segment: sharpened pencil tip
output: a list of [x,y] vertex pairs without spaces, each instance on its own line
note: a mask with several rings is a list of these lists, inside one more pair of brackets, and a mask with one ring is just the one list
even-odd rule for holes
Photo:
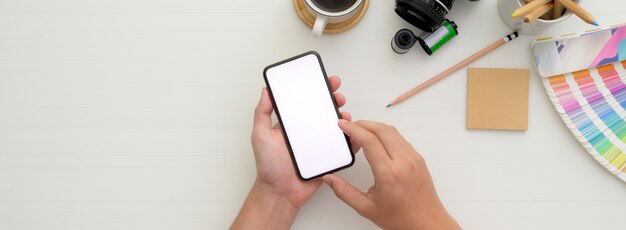
[[389,104],[386,106],[387,108],[391,106],[391,104]]
[[593,25],[598,26],[599,26],[598,22],[596,20],[595,22],[594,20]]

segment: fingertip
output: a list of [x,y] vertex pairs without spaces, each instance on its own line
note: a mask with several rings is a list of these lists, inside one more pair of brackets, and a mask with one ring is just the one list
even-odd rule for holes
[[341,85],[341,79],[339,77],[335,76],[332,76],[328,78],[329,81],[333,92],[337,90],[338,90]]
[[332,178],[330,178],[330,175],[326,175],[321,178],[323,182],[324,183],[330,186],[332,182]]
[[329,174],[325,176],[325,184],[328,180],[328,184],[338,198],[353,208],[358,212],[361,213],[367,209],[368,201],[366,195],[357,188],[352,185],[345,180],[341,177]]
[[273,110],[269,96],[269,92],[267,88],[268,87],[263,87],[262,90],[261,97],[259,100],[258,106],[261,110],[262,112],[267,113],[268,111],[271,113],[272,108]]
[[339,119],[338,124],[339,128],[346,134],[349,136],[351,135],[350,130],[349,132],[349,127],[351,122],[347,120],[342,118],[343,119]]
[[342,177],[337,176],[333,174],[328,174],[322,177],[322,181],[330,187],[333,188],[335,188],[342,185],[343,183],[340,182],[344,181]]
[[318,188],[322,185],[320,184],[323,184],[323,180],[315,180],[310,182],[313,184]]
[[346,123],[349,123],[347,120],[342,118],[343,119],[339,119],[338,122],[339,126],[344,126],[348,124]]
[[340,107],[344,106],[346,102],[346,99],[344,95],[340,93],[336,93],[338,92],[334,93],[333,94],[337,103],[337,106]]
[[351,114],[348,112],[344,111],[342,112],[341,113],[341,119],[346,119],[344,120],[351,121],[352,119]]

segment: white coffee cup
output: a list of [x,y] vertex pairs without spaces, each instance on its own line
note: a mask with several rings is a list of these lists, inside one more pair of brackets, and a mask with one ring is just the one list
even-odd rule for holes
[[312,31],[313,36],[317,37],[321,37],[325,28],[327,23],[339,23],[344,21],[350,18],[362,4],[364,0],[356,0],[353,4],[346,8],[338,12],[333,12],[325,10],[321,8],[314,3],[315,0],[304,0],[306,4],[307,8],[311,14],[315,16],[316,18]]
[[[552,20],[537,19],[533,22],[525,23],[523,17],[519,17],[515,18],[512,17],[513,12],[524,5],[523,0],[498,0],[498,9],[500,17],[505,24],[511,29],[516,31],[521,34],[534,35],[541,34],[551,26],[565,20],[572,15],[572,11],[566,10],[562,16],[556,19]],[[579,5],[581,0],[571,0]]]

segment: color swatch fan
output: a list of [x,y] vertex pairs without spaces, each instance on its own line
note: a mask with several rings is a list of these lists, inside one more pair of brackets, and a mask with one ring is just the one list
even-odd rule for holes
[[613,174],[626,182],[626,24],[607,28],[553,38],[542,38],[533,42],[532,47],[538,72],[541,76],[547,93],[555,108],[566,125],[587,151],[601,164]]

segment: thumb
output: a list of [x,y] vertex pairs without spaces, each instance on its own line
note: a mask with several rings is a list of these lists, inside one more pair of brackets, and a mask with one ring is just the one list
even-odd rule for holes
[[322,177],[324,183],[331,187],[337,197],[347,204],[360,214],[364,216],[364,215],[371,205],[371,201],[367,198],[366,194],[347,182],[346,180],[338,176],[331,174],[329,174]]
[[272,128],[272,123],[271,116],[273,109],[268,93],[267,88],[263,88],[261,96],[257,105],[255,109],[254,118],[254,124],[253,129],[260,131],[264,131]]

